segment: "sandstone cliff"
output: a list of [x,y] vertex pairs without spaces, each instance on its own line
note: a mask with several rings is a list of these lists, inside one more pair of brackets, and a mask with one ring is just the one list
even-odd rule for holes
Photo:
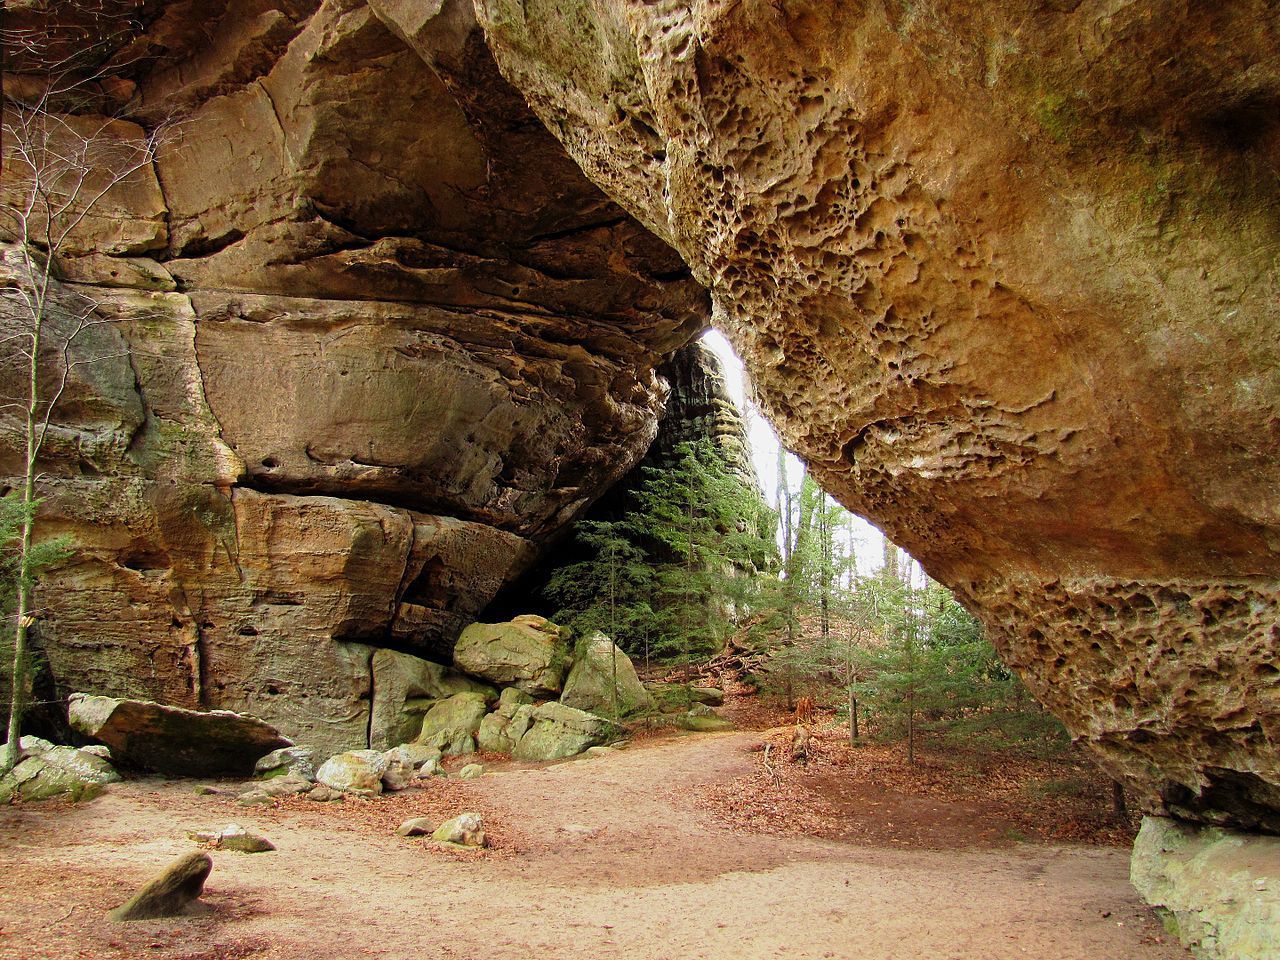
[[[69,242],[62,296],[89,295],[118,323],[100,333],[94,354],[112,358],[78,369],[46,449],[42,531],[74,537],[76,558],[42,584],[37,632],[58,695],[75,690],[253,712],[322,750],[366,744],[373,648],[386,645],[445,659],[460,628],[535,557],[537,546],[624,474],[649,448],[667,392],[653,367],[706,323],[705,297],[677,256],[593,187],[499,75],[467,8],[426,11],[392,0],[177,2],[153,4],[99,53],[109,66],[79,114],[123,110],[143,127],[176,120],[155,164],[112,191]],[[18,472],[17,420],[8,412],[0,424],[0,473]],[[36,65],[13,59],[5,90],[19,96]],[[104,149],[141,129],[120,120],[98,135]],[[17,394],[21,371],[7,364],[2,392]],[[67,36],[76,36],[78,4],[65,4]],[[72,116],[70,128],[97,129],[100,119]]]
[[765,412],[828,490],[879,525],[981,616],[1007,660],[1119,777],[1164,797],[1172,810],[1280,831],[1280,671],[1276,669],[1280,467],[1276,249],[1280,239],[1280,13],[1264,0],[1221,5],[1145,3],[779,2],[597,3],[579,0],[534,9],[516,0],[478,0],[476,6],[501,66],[590,177],[687,259],[753,376]]

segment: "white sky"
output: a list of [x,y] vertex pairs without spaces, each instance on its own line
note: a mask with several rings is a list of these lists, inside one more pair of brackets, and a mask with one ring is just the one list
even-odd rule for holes
[[[748,436],[757,475],[768,503],[775,505],[777,483],[777,454],[780,439],[765,419],[754,411],[748,418]],[[716,330],[710,330],[701,339],[720,358],[729,394],[741,410],[745,410],[747,375],[741,362],[724,336]],[[868,573],[882,566],[884,537],[879,530],[864,520],[855,516],[853,520],[853,549],[857,557],[857,566],[860,574]],[[803,475],[803,468],[798,458],[786,453],[788,485],[792,490],[798,489]],[[847,545],[841,545],[842,552],[847,552]]]

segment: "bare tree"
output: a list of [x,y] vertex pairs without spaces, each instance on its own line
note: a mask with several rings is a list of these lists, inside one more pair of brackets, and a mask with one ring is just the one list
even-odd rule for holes
[[0,35],[5,54],[0,233],[7,242],[0,263],[0,362],[23,388],[0,407],[19,421],[19,488],[15,493],[19,523],[14,570],[13,654],[7,744],[0,762],[0,772],[11,768],[17,759],[30,679],[29,634],[39,614],[33,605],[35,568],[42,556],[33,544],[41,475],[38,464],[61,403],[78,369],[121,354],[101,351],[112,339],[94,335],[95,329],[113,323],[101,299],[68,282],[64,262],[69,254],[93,251],[92,228],[114,213],[112,199],[152,164],[167,124],[154,125],[148,130],[122,119],[114,90],[127,83],[119,78],[120,64],[110,57],[142,28],[127,12],[135,7],[110,0],[83,0],[53,4],[29,1],[12,5]]

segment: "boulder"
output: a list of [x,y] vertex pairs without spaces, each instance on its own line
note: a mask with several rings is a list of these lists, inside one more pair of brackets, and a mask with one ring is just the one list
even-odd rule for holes
[[[52,749],[54,744],[42,738],[31,735],[24,735],[19,738],[19,757],[26,757],[38,755]],[[0,756],[7,750],[7,740],[4,744],[0,744]]]
[[574,659],[560,698],[561,704],[597,714],[618,717],[649,711],[654,708],[654,700],[640,682],[630,658],[606,636],[598,631],[578,640],[574,653]]
[[42,752],[22,759],[8,774],[0,778],[0,803],[7,802],[14,797],[29,801],[66,797],[76,801],[90,799],[98,794],[105,784],[120,781],[120,776],[107,760],[66,746],[54,746]]
[[533,697],[516,687],[507,687],[502,690],[495,711],[501,715],[509,717],[513,716],[517,708],[524,705],[531,705],[535,702]]
[[513,703],[500,704],[499,709],[485,717],[482,722],[478,734],[478,743],[481,750],[497,753],[512,754],[516,745],[531,725],[534,708],[531,704],[517,704]]
[[1165,926],[1202,960],[1273,960],[1280,955],[1280,837],[1246,833],[1215,827],[1203,827],[1163,817],[1145,817],[1132,853],[1130,880],[1141,897],[1165,916]]
[[413,784],[416,774],[416,767],[409,761],[398,755],[392,755],[390,751],[383,755],[387,762],[386,769],[382,776],[382,785],[385,792],[397,792],[405,789]]
[[408,766],[412,771],[433,760],[439,760],[443,754],[438,748],[418,743],[410,743],[400,745],[384,752],[384,756],[387,760],[389,765],[393,763]]
[[247,853],[253,853],[273,851],[277,847],[264,837],[251,833],[238,824],[230,824],[219,831],[188,831],[187,836],[196,842],[216,849]]
[[531,726],[515,744],[513,755],[516,759],[531,761],[560,759],[578,754],[592,746],[605,744],[621,735],[621,729],[617,724],[598,716],[558,703],[547,703],[531,709]]
[[318,784],[306,794],[307,799],[316,802],[325,802],[338,801],[342,800],[343,795],[341,791],[336,791],[329,787],[322,784]]
[[479,779],[485,774],[485,768],[482,764],[476,763],[472,763],[463,766],[458,775],[461,780],[468,780]]
[[682,713],[690,709],[692,705],[699,702],[690,686],[682,683],[653,682],[645,684],[646,691],[650,694],[660,712],[666,714]]
[[373,796],[383,793],[382,778],[387,768],[387,761],[379,751],[367,750],[347,751],[330,758],[322,764],[317,774],[317,782],[334,790],[359,796]]
[[433,833],[437,827],[434,821],[424,817],[416,817],[405,820],[396,830],[397,835],[404,837],[424,836]]
[[312,749],[305,747],[294,746],[277,749],[262,757],[254,765],[254,775],[261,779],[267,779],[285,776],[291,773],[309,780],[315,780],[316,769]]
[[201,895],[205,883],[212,869],[212,859],[207,853],[193,852],[178,859],[142,888],[126,903],[108,913],[109,920],[118,921],[145,920],[180,915],[188,911]]
[[264,806],[273,806],[275,797],[262,788],[255,788],[245,791],[237,796],[235,802],[239,806],[245,807]]
[[415,779],[420,780],[427,780],[436,777],[446,777],[447,773],[439,760],[430,760],[420,766],[415,773]]
[[726,695],[722,689],[704,686],[690,686],[689,691],[692,699],[699,703],[714,707],[722,706]]
[[483,828],[482,818],[479,814],[467,812],[461,814],[438,827],[431,835],[433,841],[475,847],[484,847],[487,843]]
[[384,749],[413,740],[421,728],[423,715],[436,702],[464,692],[480,693],[490,703],[498,694],[493,687],[459,673],[447,666],[404,653],[384,649],[375,652],[372,659],[373,697],[369,737],[369,746],[374,749]]
[[307,792],[316,785],[312,780],[301,776],[296,773],[290,772],[283,776],[275,777],[257,783],[247,792],[254,793],[264,793],[270,797],[274,797]]
[[194,711],[147,701],[110,698],[77,693],[71,696],[67,713],[71,724],[78,732],[108,745],[119,762],[173,776],[251,776],[258,760],[277,748],[293,746],[273,726],[255,718],[229,711]]
[[494,624],[475,623],[465,628],[454,647],[454,663],[459,669],[497,684],[514,686],[535,697],[556,696],[562,688],[569,661],[569,653],[564,630],[542,617],[524,614],[509,622]]
[[477,744],[475,739],[487,710],[486,696],[475,692],[463,692],[439,702],[424,716],[420,733],[416,741],[416,745],[438,749],[443,755],[457,755],[475,752]]
[[692,710],[686,713],[676,715],[673,720],[674,725],[682,729],[697,732],[721,732],[733,730],[734,726],[732,722],[713,713],[703,713]]

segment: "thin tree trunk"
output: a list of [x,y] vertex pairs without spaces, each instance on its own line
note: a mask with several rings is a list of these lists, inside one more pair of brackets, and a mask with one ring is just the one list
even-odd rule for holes
[[34,520],[34,485],[38,435],[37,424],[39,358],[42,324],[39,318],[32,326],[29,397],[26,415],[27,447],[22,497],[23,511],[19,559],[17,608],[14,635],[13,667],[11,677],[12,687],[6,746],[0,769],[7,771],[17,763],[22,724],[25,714],[28,679],[28,637],[32,599],[29,564]]

